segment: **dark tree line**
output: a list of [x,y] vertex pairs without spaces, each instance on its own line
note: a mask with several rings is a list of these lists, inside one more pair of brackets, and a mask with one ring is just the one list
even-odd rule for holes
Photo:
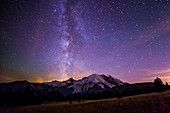
[[154,81],[154,91],[160,92],[165,90],[170,89],[170,87],[166,81],[165,86],[163,83],[161,79],[157,77]]

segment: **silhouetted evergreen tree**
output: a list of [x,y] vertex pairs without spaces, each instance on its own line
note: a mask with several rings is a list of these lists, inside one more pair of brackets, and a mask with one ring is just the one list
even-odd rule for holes
[[166,81],[165,85],[166,89],[170,89],[170,87]]
[[154,90],[160,92],[158,91],[163,91],[165,88],[163,83],[161,79],[157,77],[154,81]]

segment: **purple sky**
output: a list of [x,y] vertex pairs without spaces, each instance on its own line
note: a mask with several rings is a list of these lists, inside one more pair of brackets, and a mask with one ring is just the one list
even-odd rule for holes
[[164,81],[170,81],[170,0],[28,0],[8,0],[10,1],[2,0],[1,7],[0,22],[1,26],[0,33],[0,82],[7,82],[17,80],[27,80],[33,82],[39,82],[57,80],[64,80],[71,77],[78,79],[93,73],[109,74],[122,80],[130,83],[148,81],[152,81],[157,76],[161,77]]

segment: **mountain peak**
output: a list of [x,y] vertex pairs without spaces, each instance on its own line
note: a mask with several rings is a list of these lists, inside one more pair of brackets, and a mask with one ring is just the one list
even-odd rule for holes
[[72,77],[67,80],[65,81],[75,81]]
[[95,73],[88,76],[89,77],[84,77],[84,78],[75,82],[74,84],[69,87],[74,89],[74,92],[72,93],[82,92],[86,92],[90,89],[94,89],[92,88],[96,89],[93,87],[97,87],[101,89],[110,88],[117,86],[123,85],[123,82],[120,80],[111,76],[112,75],[96,74]]
[[51,85],[57,87],[65,87],[74,89],[73,93],[82,92],[88,92],[90,89],[90,91],[95,90],[97,91],[96,88],[104,90],[108,88],[111,88],[116,86],[120,86],[124,84],[122,81],[108,74],[104,75],[105,74],[99,74],[93,73],[95,74],[92,74],[88,76],[76,81],[72,77],[65,81],[60,82],[58,81],[54,81],[46,83],[44,84]]

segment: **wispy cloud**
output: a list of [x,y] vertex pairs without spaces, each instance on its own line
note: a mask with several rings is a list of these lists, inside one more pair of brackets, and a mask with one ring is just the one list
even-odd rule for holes
[[162,68],[164,69],[154,70],[147,70],[149,77],[145,79],[152,79],[152,81],[155,77],[159,77],[165,82],[170,82],[170,68]]

